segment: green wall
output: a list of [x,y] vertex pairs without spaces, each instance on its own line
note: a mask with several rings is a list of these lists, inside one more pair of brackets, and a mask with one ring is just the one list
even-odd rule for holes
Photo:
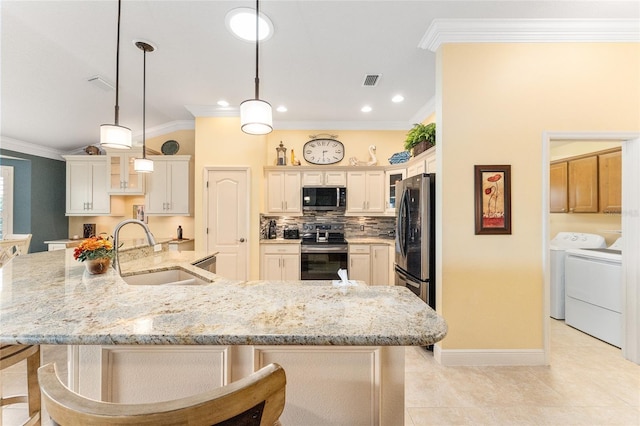
[[68,238],[68,219],[65,215],[65,201],[66,171],[65,162],[21,153],[0,148],[0,156],[16,157],[15,159],[0,157],[0,165],[14,166],[14,196],[13,229],[14,233],[32,233],[30,252],[46,251],[47,247],[44,241],[48,240]]

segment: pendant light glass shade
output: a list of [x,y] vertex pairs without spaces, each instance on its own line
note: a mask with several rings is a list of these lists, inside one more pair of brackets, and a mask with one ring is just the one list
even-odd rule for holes
[[134,170],[139,173],[149,173],[153,172],[154,168],[153,161],[146,158],[136,158],[134,161]]
[[260,14],[259,9],[259,0],[256,0],[256,11],[255,20],[256,26],[255,39],[256,45],[255,64],[255,95],[254,99],[246,100],[240,104],[240,112],[241,130],[247,134],[258,135],[262,135],[270,133],[273,129],[272,122],[272,106],[267,102],[259,99],[259,18]]
[[254,99],[250,100],[246,100],[240,104],[240,110],[241,128],[243,132],[254,135],[261,135],[270,133],[273,129],[272,124],[272,107],[268,102],[258,99]]
[[132,146],[132,133],[130,129],[119,125],[119,63],[120,29],[121,5],[121,0],[118,0],[117,27],[116,69],[116,85],[115,90],[116,94],[115,103],[115,113],[114,124],[105,124],[101,125],[100,134],[100,143],[103,147],[121,149],[130,149]]
[[121,149],[130,149],[132,145],[132,133],[129,128],[117,125],[104,124],[100,126],[100,142],[103,147]]

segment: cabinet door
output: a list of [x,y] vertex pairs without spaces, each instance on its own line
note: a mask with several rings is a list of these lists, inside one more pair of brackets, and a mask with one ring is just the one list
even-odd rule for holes
[[323,180],[324,176],[323,172],[319,171],[311,171],[302,173],[302,186],[323,186]]
[[109,214],[110,206],[110,199],[107,190],[107,172],[106,161],[102,160],[96,161],[77,161],[67,160],[66,167],[66,215],[80,215]]
[[154,161],[154,172],[147,177],[147,191],[145,197],[146,204],[145,209],[146,214],[165,214],[167,209],[166,192],[166,187],[169,181],[167,162],[163,161]]
[[593,213],[598,212],[598,160],[597,156],[592,156],[573,160],[568,162],[569,211],[575,213]]
[[366,186],[366,172],[362,171],[354,171],[352,172],[348,172],[347,179],[348,188],[347,191],[347,208],[349,212],[366,212],[366,206],[367,197]]
[[373,213],[382,213],[385,209],[385,171],[371,171],[367,173],[367,211]]
[[397,183],[405,178],[406,174],[406,169],[402,169],[398,170],[389,170],[385,172],[385,201],[386,205],[385,212],[390,214],[394,214],[396,210],[396,187]]
[[166,197],[168,205],[168,213],[174,215],[189,215],[189,196],[190,192],[189,179],[189,161],[171,161],[167,163],[169,181],[167,184],[167,188],[168,192]]
[[262,273],[261,279],[268,280],[275,280],[277,281],[282,280],[282,272],[281,268],[282,260],[282,256],[278,254],[263,254],[262,259]]
[[121,153],[110,152],[107,156],[109,171],[108,177],[109,181],[109,186],[108,191],[113,194],[144,194],[144,178],[143,174],[135,172],[134,165],[135,158],[142,158],[142,150],[137,150],[133,152]]
[[300,172],[286,172],[284,178],[284,212],[288,214],[297,214],[301,213],[301,193]]
[[349,262],[348,273],[349,279],[363,281],[369,285],[371,281],[370,272],[370,254],[361,254],[358,253],[354,254],[349,254]]
[[287,254],[289,255],[282,255],[281,257],[282,261],[281,265],[282,280],[300,280],[300,255]]
[[417,175],[425,172],[426,168],[424,159],[421,160],[411,164],[407,169],[407,177],[409,177]]
[[390,272],[389,269],[389,246],[385,245],[371,245],[371,285],[393,285],[389,281]]
[[566,161],[564,162],[555,163],[550,165],[550,213],[567,213],[568,209],[568,165]]
[[600,213],[621,213],[622,202],[621,197],[621,180],[622,176],[621,163],[621,151],[608,153],[599,155],[599,181]]
[[436,173],[436,154],[435,149],[434,149],[426,155],[424,160],[425,168],[425,172],[428,173]]
[[328,171],[323,174],[325,175],[324,180],[325,185],[330,186],[337,186],[342,187],[346,186],[346,173],[339,171]]

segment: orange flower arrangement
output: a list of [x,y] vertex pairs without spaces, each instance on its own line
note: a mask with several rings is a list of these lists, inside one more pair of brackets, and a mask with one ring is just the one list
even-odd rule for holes
[[92,260],[102,258],[108,258],[110,259],[114,257],[115,253],[112,241],[110,241],[109,237],[96,236],[83,240],[74,250],[74,258],[82,262],[86,260]]

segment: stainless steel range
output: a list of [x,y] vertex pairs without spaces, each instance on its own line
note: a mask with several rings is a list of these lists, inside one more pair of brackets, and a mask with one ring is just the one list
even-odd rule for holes
[[312,223],[308,224],[304,224],[302,229],[301,256],[301,280],[329,280],[338,279],[337,272],[340,268],[347,269],[348,259],[348,245],[344,236],[344,225],[340,224]]

